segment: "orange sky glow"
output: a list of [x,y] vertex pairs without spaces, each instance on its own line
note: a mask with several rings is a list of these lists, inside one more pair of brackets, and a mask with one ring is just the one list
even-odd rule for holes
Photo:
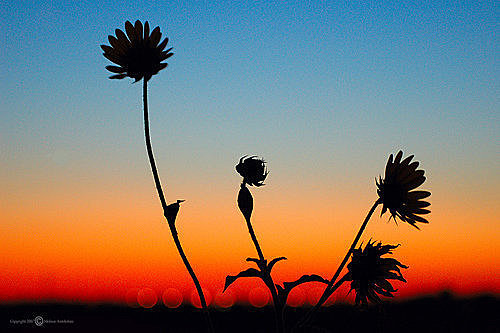
[[[2,214],[5,221],[0,239],[3,243],[0,294],[1,301],[34,301],[55,300],[89,302],[115,302],[146,306],[162,303],[174,308],[182,302],[198,303],[193,285],[174,247],[168,228],[164,222],[152,188],[142,185],[131,194],[125,194],[124,183],[103,192],[94,192],[89,185],[74,198],[66,197],[65,191],[57,188],[43,196],[32,192],[20,193],[33,204],[20,203],[14,195],[8,200]],[[478,209],[473,201],[468,209],[453,211],[454,204],[446,194],[432,188],[430,222],[418,231],[403,223],[387,222],[387,216],[379,218],[380,208],[376,211],[362,238],[365,242],[370,238],[392,244],[402,244],[394,252],[394,257],[411,267],[403,272],[408,284],[394,282],[399,299],[448,290],[460,295],[500,292],[498,244],[498,234],[492,205]],[[251,190],[256,203],[252,221],[266,258],[286,256],[288,260],[280,262],[273,271],[275,282],[292,281],[304,274],[318,274],[329,279],[338,265],[370,206],[374,193],[355,196],[346,189],[336,188],[335,192],[317,183],[301,192],[283,193],[269,186]],[[235,204],[237,182],[235,186],[228,185],[206,197],[208,190],[192,189],[199,194],[183,203],[177,223],[183,246],[212,304],[225,307],[238,301],[260,307],[271,300],[261,281],[247,278],[237,280],[225,294],[221,293],[226,275],[235,274],[251,266],[244,258],[257,256],[244,222]],[[323,287],[318,282],[299,287],[291,293],[289,303],[294,306],[315,302]],[[337,301],[353,301],[346,284],[332,298]]]

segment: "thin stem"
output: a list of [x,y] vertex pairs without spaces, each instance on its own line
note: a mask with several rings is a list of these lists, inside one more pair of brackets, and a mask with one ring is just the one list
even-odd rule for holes
[[[145,139],[148,156],[155,184],[165,217],[166,217],[167,205],[161,184],[153,154],[149,130],[148,102],[147,99],[147,80],[143,79],[143,92],[144,114],[144,121]],[[205,313],[208,326],[210,332],[214,332],[204,295],[200,284],[182,248],[175,225],[168,222],[174,242],[186,268],[188,271],[196,287],[204,313]]]
[[246,219],[247,226],[253,242],[257,251],[258,255],[260,260],[264,262],[265,258],[262,251],[258,241],[257,239],[251,223],[250,218],[249,217],[248,219]]
[[[279,315],[282,313],[282,307],[285,305],[282,305],[279,299],[275,285],[270,272],[262,271],[266,275],[263,280],[266,285],[270,291],[272,296],[274,306],[274,310],[276,322],[276,332],[280,333],[284,332],[284,323],[283,316]],[[245,218],[249,232],[258,254],[260,260],[265,264],[265,258],[262,251],[254,231],[251,223],[250,218]]]
[[[339,276],[342,270],[346,264],[352,252],[355,248],[372,215],[377,207],[381,202],[380,198],[374,203],[362,224],[353,242],[340,265],[324,291],[320,299],[317,304],[313,307],[299,323],[298,325],[301,326],[308,322],[311,318],[315,311],[317,311],[340,285],[341,284],[334,284],[336,280]],[[341,280],[338,282],[345,282]]]
[[185,254],[181,245],[175,225],[169,223],[170,228],[174,242],[182,259],[184,264],[190,275],[194,283],[199,296],[201,305],[206,318],[207,323],[210,332],[214,332],[214,330],[208,310],[205,298],[200,284],[198,279],[195,274]]
[[162,188],[156,165],[153,153],[150,136],[149,123],[148,109],[147,92],[147,82],[144,78],[143,91],[144,117],[144,121],[145,139],[148,156],[155,184],[162,207],[165,212],[167,205],[165,198]]

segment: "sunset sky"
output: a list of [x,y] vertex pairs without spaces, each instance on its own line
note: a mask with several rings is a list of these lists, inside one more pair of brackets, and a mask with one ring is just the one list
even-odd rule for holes
[[[168,202],[185,199],[177,220],[181,241],[201,282],[211,298],[220,293],[226,276],[250,267],[244,258],[257,256],[235,200],[241,179],[234,168],[241,156],[252,153],[266,159],[270,173],[264,187],[250,189],[254,197],[253,224],[266,257],[287,256],[273,271],[277,283],[314,273],[330,279],[376,197],[375,177],[383,173],[389,153],[414,154],[428,178],[421,188],[432,192],[430,222],[419,231],[404,223],[395,224],[377,210],[362,238],[400,245],[393,256],[411,268],[404,271],[408,284],[394,283],[401,298],[449,290],[459,294],[500,293],[500,193],[500,122],[499,3],[495,1],[419,1],[414,3],[349,1],[221,1],[217,2],[153,1],[2,1],[0,83],[0,302],[45,300],[126,302],[137,299],[180,294],[189,303],[194,287],[178,255],[157,198],[145,150],[142,117],[141,83],[131,84],[131,80],[110,80],[99,44],[108,44],[107,37],[128,20],[148,20],[152,26],[159,26],[175,51],[167,68],[151,79],[149,93],[152,143]],[[229,290],[229,302],[263,292],[261,281],[241,278]],[[298,303],[313,299],[322,285],[313,284],[294,295]],[[336,294],[339,301],[350,299],[345,288]]]

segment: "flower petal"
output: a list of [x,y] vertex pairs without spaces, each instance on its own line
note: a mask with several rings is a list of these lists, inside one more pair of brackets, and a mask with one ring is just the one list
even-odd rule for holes
[[399,165],[402,157],[403,156],[403,152],[400,150],[397,154],[395,158],[394,163],[395,165]]
[[421,215],[428,214],[432,211],[426,209],[418,208],[420,209],[416,209],[411,213],[415,214],[419,214]]
[[161,34],[159,26],[155,27],[151,33],[150,40],[150,46],[156,48],[161,38]]
[[102,54],[109,60],[119,65],[123,65],[123,63],[121,59],[121,58],[115,56],[107,53]]
[[124,32],[119,29],[116,29],[115,32],[116,37],[120,44],[127,48],[131,46],[130,42]]
[[393,166],[393,154],[390,154],[389,158],[387,162],[385,170],[385,174],[384,179],[387,179],[392,172]]
[[408,193],[408,196],[407,196],[409,200],[418,200],[426,198],[430,196],[432,194],[428,191],[425,191],[420,190],[416,191],[413,191]]
[[[169,40],[167,36],[157,47],[159,51],[162,51],[166,46]],[[172,48],[168,50],[167,51],[167,52],[172,49]]]
[[143,38],[143,28],[142,23],[138,20],[137,20],[134,27],[135,29],[135,39],[140,42]]
[[413,214],[408,214],[408,218],[409,218],[415,221],[423,223],[429,223],[426,219],[417,215]]
[[122,79],[126,77],[128,75],[124,74],[118,74],[116,75],[110,76],[109,79]]
[[404,177],[398,177],[398,182],[402,183],[403,184],[409,183],[416,179],[417,178],[424,176],[425,173],[424,170],[418,170],[414,172],[403,178]]
[[408,183],[404,184],[405,188],[409,191],[418,187],[424,183],[426,179],[426,177],[425,176],[421,176],[419,177],[414,179]]
[[111,72],[116,73],[122,73],[126,72],[126,69],[122,68],[123,67],[114,66],[108,65],[110,66],[106,66],[106,69]]
[[128,37],[128,38],[132,44],[133,44],[136,39],[135,31],[134,27],[130,21],[126,21],[125,23],[125,27],[126,33]]
[[406,167],[400,170],[398,174],[399,178],[402,179],[406,178],[406,177],[414,172],[416,172],[415,171],[419,165],[419,161],[415,161],[411,163]]
[[421,208],[427,207],[431,205],[429,202],[423,201],[417,201],[416,206],[416,207]]
[[172,57],[174,53],[168,53],[165,51],[166,52],[162,52],[160,55],[160,61],[163,61],[171,57],[171,55]]
[[108,38],[108,40],[110,44],[117,52],[122,53],[123,53],[126,49],[123,44],[118,41],[114,36],[109,35]]
[[149,30],[149,25],[148,21],[145,21],[144,26],[144,40],[146,40],[149,38],[150,28]]
[[413,158],[414,156],[415,155],[411,155],[407,157],[400,163],[400,168],[404,168],[409,165],[409,164]]

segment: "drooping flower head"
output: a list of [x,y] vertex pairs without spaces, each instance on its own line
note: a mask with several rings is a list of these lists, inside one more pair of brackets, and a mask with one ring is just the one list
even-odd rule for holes
[[386,254],[392,254],[392,250],[400,245],[383,245],[379,242],[378,244],[369,241],[363,250],[361,247],[353,250],[351,262],[347,266],[348,272],[344,278],[347,281],[351,281],[351,290],[355,290],[356,296],[355,300],[356,304],[367,304],[368,300],[372,302],[381,302],[378,294],[389,297],[393,297],[392,293],[398,291],[386,280],[397,280],[406,282],[401,273],[400,268],[409,268],[393,258],[381,258]]
[[265,165],[266,162],[262,159],[260,159],[255,156],[247,157],[246,155],[241,158],[239,162],[236,166],[236,170],[243,178],[243,184],[253,185],[258,187],[264,185],[263,181],[267,178],[268,173],[267,169]]
[[161,62],[172,56],[171,48],[164,51],[169,39],[165,38],[160,44],[161,36],[160,28],[156,27],[150,32],[149,24],[146,20],[144,27],[138,19],[133,26],[131,22],[126,21],[125,26],[126,35],[122,30],[116,29],[115,31],[116,37],[109,35],[108,39],[111,46],[105,45],[100,45],[104,52],[103,55],[118,66],[109,65],[105,67],[109,71],[116,74],[109,77],[111,79],[121,79],[128,77],[135,79],[135,83],[143,78],[147,81],[161,70],[165,68],[169,64]]
[[424,208],[429,206],[431,203],[421,200],[431,195],[429,191],[412,191],[424,183],[425,179],[424,170],[416,170],[419,164],[417,161],[411,162],[414,156],[409,156],[402,160],[403,151],[399,151],[394,159],[391,153],[386,166],[384,178],[380,177],[376,182],[378,195],[383,205],[381,216],[388,210],[395,221],[397,216],[402,221],[408,223],[418,229],[417,222],[428,223],[428,220],[418,215],[428,214],[430,211]]

